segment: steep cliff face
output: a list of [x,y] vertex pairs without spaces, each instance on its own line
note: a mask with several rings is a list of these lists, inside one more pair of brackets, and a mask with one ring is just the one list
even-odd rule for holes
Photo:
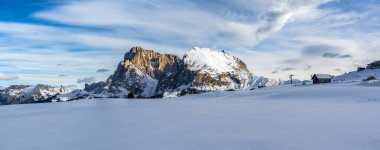
[[85,90],[97,94],[102,93],[106,93],[112,97],[126,97],[131,93],[136,96],[141,97],[149,97],[173,93],[181,93],[191,91],[191,93],[232,89],[246,89],[261,83],[255,81],[259,81],[258,77],[254,76],[247,68],[245,63],[239,59],[223,51],[218,51],[206,48],[193,48],[186,53],[182,59],[176,55],[166,54],[161,54],[151,50],[146,50],[140,47],[133,47],[124,55],[124,60],[120,62],[115,73],[108,78],[105,84],[98,83],[91,85],[87,85]]
[[140,47],[133,47],[130,51],[125,54],[124,59],[118,66],[115,72],[107,81],[109,88],[112,93],[119,93],[125,96],[127,93],[132,93],[138,96],[145,97],[150,97],[162,93],[176,85],[176,83],[172,82],[176,77],[176,76],[181,69],[181,60],[178,56],[174,55],[166,54],[162,54],[155,52],[151,50],[146,50]]

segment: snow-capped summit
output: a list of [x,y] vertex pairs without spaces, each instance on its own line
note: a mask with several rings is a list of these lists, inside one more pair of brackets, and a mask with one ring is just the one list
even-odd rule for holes
[[237,71],[239,68],[239,64],[237,63],[238,59],[231,55],[226,52],[222,51],[213,50],[209,48],[200,48],[196,47],[191,49],[184,55],[184,64],[185,62],[187,68],[192,71],[200,71],[204,73],[219,73]]
[[237,58],[231,55],[224,51],[213,50],[209,48],[200,48],[196,47],[189,50],[183,57],[185,68],[193,72],[194,78],[192,81],[192,87],[198,90],[209,91],[232,89],[243,89],[248,88],[252,85],[253,77],[252,73],[248,70],[244,62]]

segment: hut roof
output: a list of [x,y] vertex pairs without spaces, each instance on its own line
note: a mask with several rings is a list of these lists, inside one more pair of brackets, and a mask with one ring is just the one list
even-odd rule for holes
[[332,77],[328,74],[315,74],[314,73],[313,78],[316,77],[320,79],[331,79]]

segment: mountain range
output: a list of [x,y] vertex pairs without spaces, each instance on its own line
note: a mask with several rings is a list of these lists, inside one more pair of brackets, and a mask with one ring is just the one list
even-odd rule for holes
[[84,90],[92,94],[102,95],[100,97],[126,97],[131,94],[135,97],[145,98],[154,97],[162,97],[179,96],[190,93],[191,94],[211,91],[234,90],[242,90],[260,86],[266,86],[271,80],[266,78],[255,76],[248,70],[246,64],[238,58],[231,55],[224,51],[218,51],[207,48],[191,48],[182,58],[176,55],[159,53],[152,50],[147,50],[141,47],[133,47],[124,55],[124,59],[119,63],[115,72],[104,82],[94,83],[90,85],[86,85]]
[[75,90],[61,86],[62,87],[54,87],[46,85],[38,85],[34,86],[28,85],[14,85],[7,88],[0,88],[0,104],[16,104],[42,102],[61,101],[65,101],[84,98],[125,98],[129,97],[146,98],[157,98],[181,96],[187,94],[193,94],[213,91],[234,90],[245,90],[258,87],[269,86],[277,84],[274,80],[254,75],[249,71],[245,63],[238,58],[224,51],[220,51],[207,48],[200,48],[196,47],[191,49],[182,57],[171,54],[162,54],[153,50],[147,50],[141,47],[134,47],[124,54],[124,59],[119,63],[115,72],[105,81],[90,84],[86,84],[84,90]]

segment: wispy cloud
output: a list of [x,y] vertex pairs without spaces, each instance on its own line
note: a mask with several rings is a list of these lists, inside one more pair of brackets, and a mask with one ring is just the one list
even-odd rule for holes
[[90,84],[95,82],[96,80],[96,78],[94,77],[86,77],[88,78],[78,79],[77,82],[79,84],[83,83],[86,84]]
[[19,79],[19,77],[14,75],[10,75],[0,74],[0,80],[12,80]]
[[68,76],[67,75],[58,75],[59,78],[63,78]]
[[282,68],[282,71],[290,71],[297,70],[295,68],[285,67],[287,68]]
[[327,58],[352,58],[352,56],[347,54],[343,55],[335,53],[325,53],[321,56]]
[[107,69],[99,69],[95,72],[102,73],[109,72],[111,70]]
[[321,5],[335,0],[318,0],[320,1],[312,0],[300,0],[302,1],[294,0],[276,0],[265,10],[258,15],[255,23],[250,23],[230,22],[222,27],[223,29],[223,33],[227,36],[236,37],[235,41],[246,41],[240,44],[252,45],[256,44],[261,41],[265,39],[269,36],[277,32],[281,31],[288,22],[297,21],[309,20],[317,18],[328,12],[323,12],[317,8]]

